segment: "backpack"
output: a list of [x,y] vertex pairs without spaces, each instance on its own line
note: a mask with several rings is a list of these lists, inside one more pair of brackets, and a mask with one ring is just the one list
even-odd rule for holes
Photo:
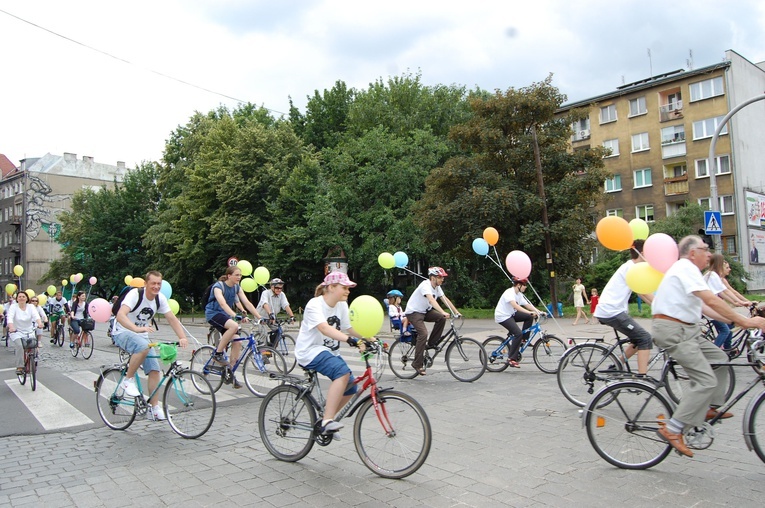
[[[112,307],[112,315],[116,316],[128,292],[133,288],[127,285],[121,292],[117,299],[114,303]],[[136,305],[128,312],[134,312],[138,307],[142,301],[144,292],[144,288],[138,288],[138,299]],[[155,313],[158,312],[159,302],[159,294],[155,299],[155,304],[156,308]]]
[[212,292],[213,288],[219,281],[217,281],[207,287],[203,293],[202,297],[202,301],[203,307],[204,309],[210,301],[212,296]]

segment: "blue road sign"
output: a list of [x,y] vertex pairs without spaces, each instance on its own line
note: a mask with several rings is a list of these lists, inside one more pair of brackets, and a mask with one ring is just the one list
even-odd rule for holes
[[704,213],[705,235],[721,235],[722,231],[721,212],[717,211],[705,211]]

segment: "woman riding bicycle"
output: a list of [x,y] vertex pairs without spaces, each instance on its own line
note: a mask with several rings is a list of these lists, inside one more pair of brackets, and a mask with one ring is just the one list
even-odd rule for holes
[[78,291],[74,298],[70,313],[70,320],[71,328],[73,332],[70,336],[70,342],[69,347],[74,349],[74,344],[75,336],[79,341],[82,331],[80,325],[80,320],[85,319],[87,311],[87,306],[86,302],[87,296],[84,291]]
[[14,342],[16,359],[16,375],[22,375],[24,371],[24,349],[22,339],[30,334],[34,335],[36,328],[42,328],[42,322],[38,313],[35,307],[29,303],[29,298],[27,293],[20,291],[16,298],[16,302],[8,309],[7,318],[7,324],[10,338]]

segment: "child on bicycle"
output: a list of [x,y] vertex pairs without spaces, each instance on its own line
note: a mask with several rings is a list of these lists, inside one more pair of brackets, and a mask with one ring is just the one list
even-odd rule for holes
[[49,299],[48,304],[51,311],[50,314],[50,323],[51,343],[55,343],[56,331],[58,326],[66,326],[66,316],[70,313],[70,308],[68,302],[62,295],[62,291],[57,291],[54,298]]
[[295,353],[298,363],[306,369],[313,370],[333,380],[327,394],[321,433],[333,433],[343,428],[344,424],[334,421],[335,415],[348,401],[357,390],[350,368],[339,354],[340,342],[346,342],[352,346],[357,346],[359,334],[351,326],[347,301],[351,288],[356,286],[356,282],[351,281],[345,273],[339,272],[328,273],[322,283],[317,286],[314,297],[306,305],[302,322],[296,342]]
[[386,295],[388,300],[388,313],[392,328],[399,331],[402,336],[410,336],[414,329],[407,318],[401,305],[401,300],[403,295],[400,291],[393,289]]

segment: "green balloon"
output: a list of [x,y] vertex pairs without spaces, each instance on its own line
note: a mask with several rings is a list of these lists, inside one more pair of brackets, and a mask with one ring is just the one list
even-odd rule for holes
[[378,262],[382,268],[387,269],[392,269],[395,265],[395,259],[392,253],[384,252],[378,256]]
[[352,328],[364,338],[370,338],[375,336],[380,330],[383,324],[384,316],[384,312],[381,304],[375,297],[368,295],[363,295],[354,299],[349,308],[349,315]]
[[257,285],[256,281],[252,278],[247,277],[240,280],[240,284],[241,288],[246,292],[253,292],[257,289]]

